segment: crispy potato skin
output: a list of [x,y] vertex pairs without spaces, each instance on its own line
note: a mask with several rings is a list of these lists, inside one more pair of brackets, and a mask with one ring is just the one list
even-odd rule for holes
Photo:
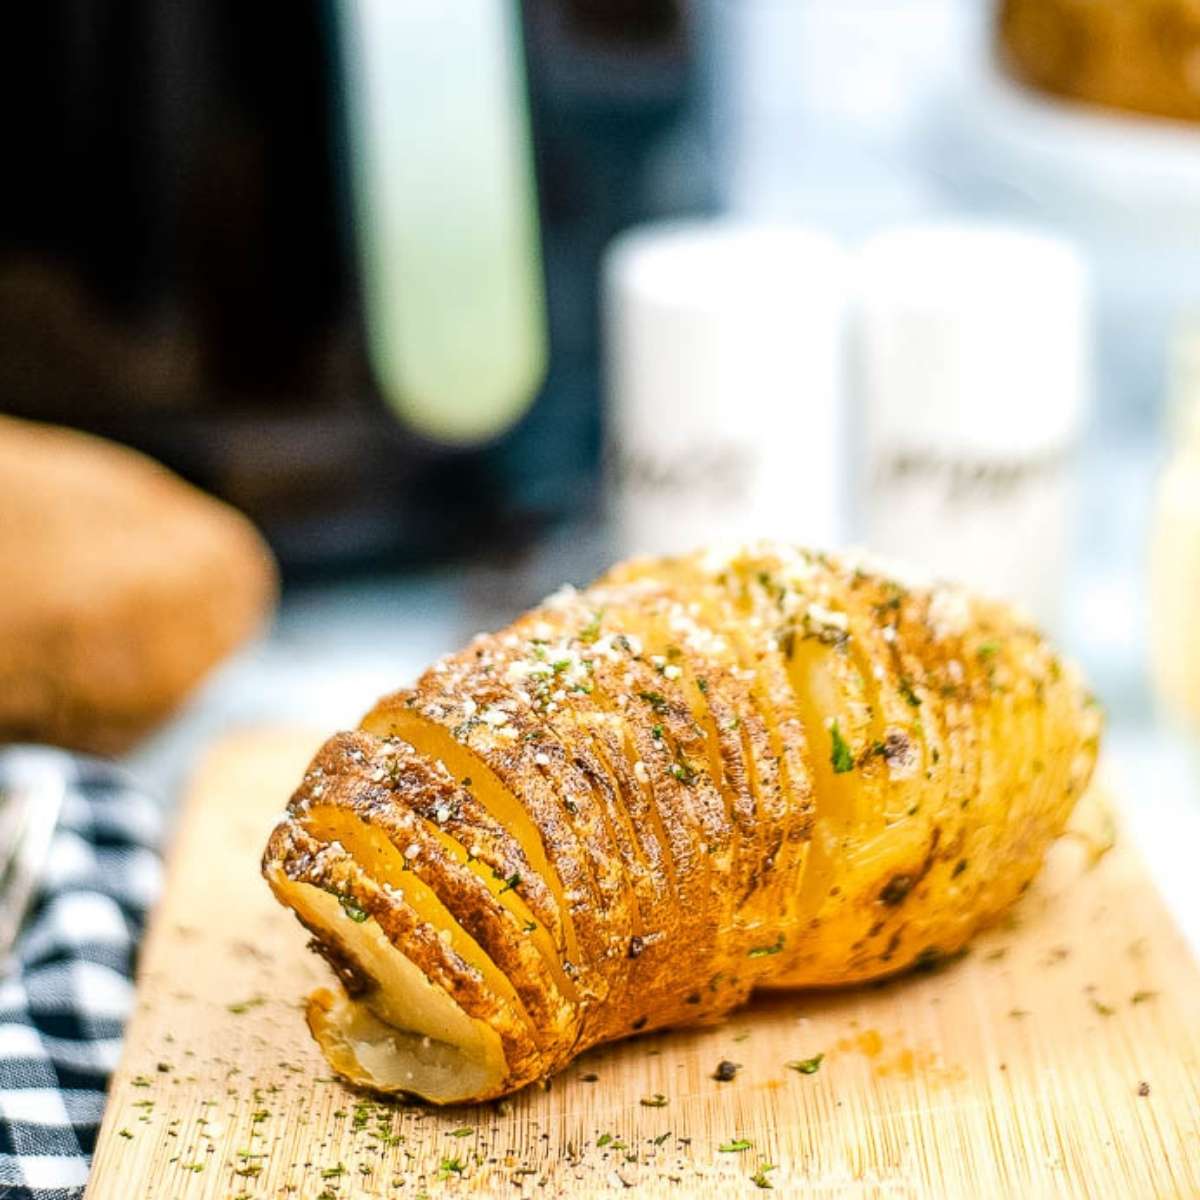
[[[564,590],[508,627],[435,664],[411,690],[382,699],[355,733],[339,734],[321,751],[266,850],[265,874],[337,889],[471,1016],[496,1028],[503,1043],[508,1071],[486,1094],[501,1095],[560,1068],[586,1047],[645,1029],[718,1020],[760,987],[832,986],[870,980],[952,954],[1026,889],[1091,776],[1102,722],[1078,676],[1012,609],[947,585],[915,586],[859,562],[766,543],[735,552],[623,563],[584,592]],[[380,864],[386,842],[427,889],[397,900]],[[344,978],[357,979],[336,931],[313,930]]]

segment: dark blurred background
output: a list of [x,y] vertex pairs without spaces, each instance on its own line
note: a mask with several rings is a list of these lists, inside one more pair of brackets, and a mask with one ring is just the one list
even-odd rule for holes
[[[126,0],[84,4],[56,1],[19,11],[6,39],[12,173],[0,204],[0,393],[12,413],[80,425],[141,447],[252,515],[293,574],[467,551],[498,538],[517,539],[593,502],[600,447],[596,282],[601,254],[614,233],[633,223],[711,204],[712,181],[702,158],[676,174],[662,168],[663,147],[695,127],[701,88],[692,16],[674,0],[640,3],[534,2],[520,10],[515,119],[528,125],[541,234],[534,268],[542,276],[550,345],[548,367],[524,414],[471,447],[446,446],[397,420],[382,398],[365,343],[360,230],[356,228],[352,157],[354,7],[325,0],[247,5],[195,0],[164,5]],[[404,104],[422,105],[421,80],[412,79]],[[468,118],[452,135],[487,138]],[[464,173],[460,187],[474,191],[481,183]]]

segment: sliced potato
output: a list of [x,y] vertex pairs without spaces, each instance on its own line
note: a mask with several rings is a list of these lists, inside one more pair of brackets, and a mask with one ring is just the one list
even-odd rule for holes
[[412,689],[381,700],[356,733],[337,735],[318,756],[269,843],[263,869],[276,893],[308,927],[342,983],[311,998],[309,1023],[336,1071],[377,1090],[413,1092],[440,1103],[497,1096],[558,1069],[591,1044],[666,1025],[720,1019],[758,987],[816,987],[865,981],[952,954],[1024,890],[1090,779],[1101,722],[1077,675],[1010,609],[945,586],[914,585],[858,562],[767,544],[727,554],[625,563],[584,593],[562,592],[508,628],[435,665]]

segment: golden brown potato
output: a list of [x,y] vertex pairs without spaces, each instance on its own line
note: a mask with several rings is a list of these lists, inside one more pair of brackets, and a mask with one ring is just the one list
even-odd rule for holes
[[556,1071],[587,1047],[645,1029],[720,1019],[760,987],[830,986],[877,978],[954,952],[1026,888],[1091,775],[1101,720],[1075,673],[1011,609],[948,586],[909,586],[862,563],[764,544],[726,555],[703,554],[620,565],[582,594],[567,589],[510,626],[435,664],[412,689],[380,700],[356,732],[336,735],[318,755],[268,844],[263,871],[279,899],[294,909],[341,980],[310,999],[309,1024],[334,1068],[357,1083],[446,1103],[495,1097]]

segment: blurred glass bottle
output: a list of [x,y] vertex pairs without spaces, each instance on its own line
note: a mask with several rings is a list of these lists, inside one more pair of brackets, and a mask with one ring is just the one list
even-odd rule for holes
[[1168,426],[1169,457],[1159,483],[1151,548],[1151,636],[1152,670],[1157,696],[1168,715],[1200,732],[1200,320],[1192,320],[1180,331],[1174,348]]

